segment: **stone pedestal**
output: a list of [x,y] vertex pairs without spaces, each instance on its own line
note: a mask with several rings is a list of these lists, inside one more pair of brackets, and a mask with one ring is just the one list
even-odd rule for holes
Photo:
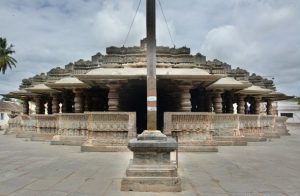
[[133,152],[133,159],[130,161],[128,169],[126,171],[126,176],[122,179],[121,186],[121,191],[153,192],[177,192],[181,191],[181,181],[177,173],[177,168],[176,164],[170,160],[170,152],[171,152],[177,149],[177,143],[173,138],[169,138],[165,135],[158,131],[148,131],[146,130],[135,139],[130,140],[128,144],[128,148]]

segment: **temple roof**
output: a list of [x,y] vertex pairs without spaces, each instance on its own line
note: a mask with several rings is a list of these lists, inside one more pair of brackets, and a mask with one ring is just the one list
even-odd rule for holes
[[[89,71],[85,74],[75,76],[82,80],[82,81],[86,80],[90,80],[113,79],[132,79],[145,78],[147,74],[147,68],[100,68]],[[157,68],[156,70],[157,78],[162,79],[186,79],[195,80],[210,81],[214,81],[224,76],[222,75],[213,75],[202,69],[194,68],[195,69],[179,68]]]
[[237,92],[238,93],[250,95],[262,95],[267,94],[272,92],[272,90],[259,87],[260,86],[257,86],[253,85],[249,87],[244,89]]
[[84,88],[89,88],[89,85],[86,84],[78,79],[79,78],[73,77],[66,77],[59,80],[54,82],[55,83],[51,83],[45,84],[48,86],[55,89],[61,89]]
[[25,90],[30,92],[37,93],[46,93],[57,92],[57,90],[55,90],[49,87],[44,84],[38,84],[32,87],[26,88]]
[[231,77],[225,77],[223,78],[222,78],[210,85],[205,89],[207,89],[211,90],[212,89],[217,89],[230,90],[237,89],[235,90],[242,89],[246,88],[252,85],[248,83],[244,83],[240,81],[238,81]]

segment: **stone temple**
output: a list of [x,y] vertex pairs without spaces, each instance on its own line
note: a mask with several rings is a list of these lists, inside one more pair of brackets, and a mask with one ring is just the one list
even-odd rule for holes
[[[147,128],[146,57],[147,40],[143,39],[138,47],[107,47],[105,55],[98,53],[92,56],[90,60],[80,60],[74,63],[69,63],[63,68],[58,67],[52,69],[48,72],[23,80],[19,90],[11,92],[5,96],[21,99],[23,103],[23,114],[10,120],[8,132],[15,132],[18,137],[25,137],[35,141],[49,141],[53,145],[80,145],[82,151],[126,151],[128,141]],[[178,138],[178,151],[218,152],[218,145],[245,145],[251,141],[264,141],[268,138],[288,134],[285,123],[287,117],[279,117],[272,102],[290,98],[276,90],[273,81],[254,74],[250,75],[248,71],[240,68],[233,69],[229,64],[216,60],[210,61],[203,55],[199,53],[192,55],[188,47],[174,48],[157,46],[157,128],[167,135]],[[35,112],[31,113],[28,105],[35,105]]]

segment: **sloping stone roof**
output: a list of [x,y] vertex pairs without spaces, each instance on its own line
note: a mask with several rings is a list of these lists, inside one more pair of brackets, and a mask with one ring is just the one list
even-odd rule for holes
[[226,90],[237,89],[243,89],[248,87],[252,85],[251,84],[247,84],[240,81],[238,81],[231,77],[224,77],[215,82],[207,87],[207,89],[222,89]]
[[22,106],[15,103],[6,101],[0,100],[0,112],[21,112],[22,110]]

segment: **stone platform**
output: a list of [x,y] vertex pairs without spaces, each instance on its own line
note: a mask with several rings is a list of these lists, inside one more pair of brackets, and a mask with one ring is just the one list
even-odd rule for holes
[[[80,146],[51,146],[45,142],[28,142],[20,138],[16,139],[14,135],[0,135],[0,195],[17,196],[45,195],[74,196],[78,195],[95,196],[103,195],[108,196],[173,196],[196,195],[207,196],[216,195],[220,196],[259,195],[281,196],[288,195],[295,196],[300,194],[300,156],[300,127],[289,127],[291,136],[283,136],[279,139],[261,143],[248,143],[248,146],[221,146],[218,153],[191,153],[183,152],[179,153],[179,167],[178,171],[182,181],[182,192],[162,193],[120,192],[121,182],[128,164],[128,160],[133,157],[131,152],[80,153]],[[175,161],[175,153],[170,156]]]

